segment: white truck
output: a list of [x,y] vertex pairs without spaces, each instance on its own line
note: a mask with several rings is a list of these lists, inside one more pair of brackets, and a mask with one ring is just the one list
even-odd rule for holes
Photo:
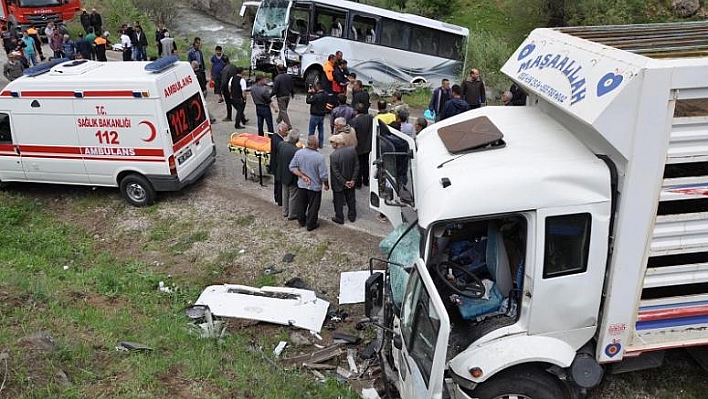
[[201,90],[191,67],[176,57],[168,57],[152,62],[118,63],[60,59],[27,69],[22,77],[11,82],[0,91],[0,185],[12,182],[25,182],[118,187],[126,201],[135,206],[151,205],[159,191],[177,191],[201,178],[215,161],[216,148],[213,139],[209,115]]
[[529,94],[526,107],[482,107],[434,124],[412,138],[381,125],[374,130],[370,206],[388,217],[396,228],[383,244],[390,251],[385,273],[373,273],[366,286],[366,313],[380,327],[381,356],[386,372],[403,399],[444,398],[577,398],[600,383],[604,373],[641,369],[659,364],[666,349],[708,345],[708,59],[707,22],[671,24],[535,29],[501,69]]

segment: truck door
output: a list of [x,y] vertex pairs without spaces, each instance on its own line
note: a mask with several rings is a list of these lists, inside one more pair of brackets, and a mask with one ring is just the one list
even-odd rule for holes
[[404,217],[403,208],[415,209],[414,187],[415,173],[415,156],[416,148],[415,139],[375,119],[373,124],[372,149],[373,165],[368,165],[371,169],[370,178],[370,207],[387,217],[393,226],[397,226],[403,222]]
[[400,324],[402,339],[401,349],[394,351],[394,355],[399,357],[400,394],[402,398],[429,399],[442,397],[444,372],[447,352],[447,346],[450,329],[450,322],[442,301],[438,293],[422,259],[418,259],[416,267],[411,273],[404,296]]
[[8,112],[0,111],[0,181],[20,181],[25,180],[25,176],[19,151],[13,140],[10,116]]

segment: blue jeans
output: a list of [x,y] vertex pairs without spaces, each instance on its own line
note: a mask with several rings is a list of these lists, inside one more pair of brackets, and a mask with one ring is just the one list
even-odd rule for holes
[[315,131],[316,127],[318,131],[318,143],[319,148],[323,148],[324,134],[324,122],[325,116],[313,115],[311,113],[309,124],[309,131],[308,135],[315,135]]
[[146,48],[142,46],[135,46],[134,44],[133,48],[133,52],[132,56],[134,61],[147,61]]
[[272,133],[276,132],[274,129],[273,122],[272,113],[269,105],[258,105],[257,103],[256,107],[257,123],[259,136],[264,136],[263,126],[265,121],[269,130],[268,131]]

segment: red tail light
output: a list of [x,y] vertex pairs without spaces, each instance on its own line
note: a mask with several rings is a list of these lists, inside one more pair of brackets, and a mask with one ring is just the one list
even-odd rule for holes
[[170,170],[170,174],[174,176],[178,175],[177,174],[175,158],[172,154],[168,159],[168,165]]

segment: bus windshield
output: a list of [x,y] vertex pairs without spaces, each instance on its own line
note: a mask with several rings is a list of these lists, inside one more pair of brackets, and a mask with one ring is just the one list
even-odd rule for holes
[[40,7],[60,5],[60,0],[20,0],[18,4],[22,7]]
[[264,0],[261,4],[256,15],[253,28],[253,36],[260,37],[283,37],[288,25],[287,16],[288,7],[290,2],[285,0]]

